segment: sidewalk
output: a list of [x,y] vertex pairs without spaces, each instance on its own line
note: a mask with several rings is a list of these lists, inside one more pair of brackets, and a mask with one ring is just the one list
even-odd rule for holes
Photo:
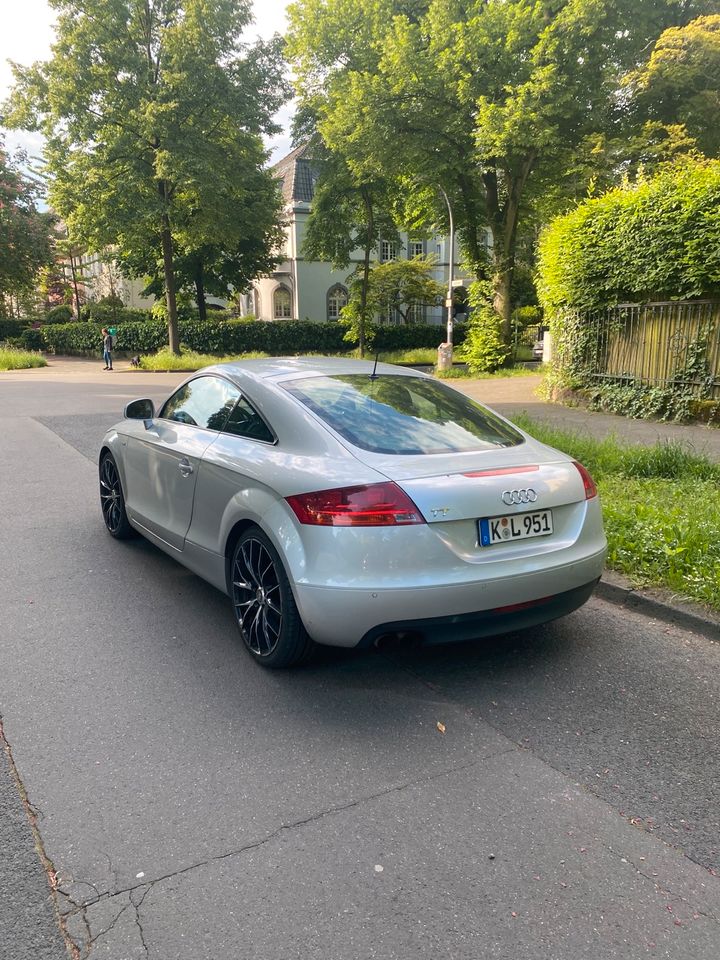
[[560,429],[578,433],[587,433],[599,439],[612,435],[631,444],[651,445],[664,441],[676,441],[716,462],[720,462],[720,429],[704,425],[669,423],[639,420],[544,402],[534,394],[543,379],[539,376],[499,379],[477,380],[452,380],[452,385],[472,398],[488,405],[509,418],[523,410],[530,416]]
[[48,365],[44,367],[5,371],[0,371],[0,385],[4,382],[27,382],[36,380],[40,382],[101,383],[119,380],[126,384],[143,376],[158,377],[160,382],[164,378],[170,377],[179,382],[187,375],[183,373],[167,374],[155,374],[133,368],[128,360],[114,360],[113,371],[104,371],[102,359],[45,355]]

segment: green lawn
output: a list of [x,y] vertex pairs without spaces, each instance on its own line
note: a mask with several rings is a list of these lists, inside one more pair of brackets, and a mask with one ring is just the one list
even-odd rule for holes
[[[152,355],[142,356],[140,360],[140,369],[159,372],[172,371],[183,371],[190,372],[212,364],[234,360],[267,357],[266,353],[252,352],[231,356],[219,356],[183,350],[179,356],[175,355],[166,348]],[[433,366],[437,360],[437,348],[415,348],[401,351],[388,351],[379,353],[379,361],[388,363]],[[481,375],[480,378],[495,378],[537,375],[540,370],[517,366],[500,369],[494,373]],[[457,366],[448,371],[436,372],[438,376],[444,379],[467,378],[478,379],[470,374],[464,366]],[[358,350],[339,355],[356,359],[359,355]],[[368,353],[364,359],[374,361],[374,356]]]
[[720,465],[693,454],[680,444],[664,443],[651,447],[625,445],[612,438],[599,441],[587,435],[566,432],[523,416],[514,417],[515,422],[540,440],[566,452],[583,463],[594,477],[600,494],[609,546],[608,566],[628,576],[635,584],[665,587],[683,596],[720,609],[720,501],[717,495],[720,482]]
[[251,352],[230,356],[221,356],[197,353],[192,351],[183,351],[178,355],[174,354],[167,348],[152,355],[148,355],[140,357],[140,369],[158,372],[174,372],[179,371],[191,372],[206,366],[229,361],[266,357],[267,354],[259,352]]
[[436,375],[441,379],[501,379],[511,377],[519,377],[536,376],[542,374],[544,371],[543,365],[539,365],[534,368],[530,368],[518,365],[519,366],[505,367],[501,368],[491,373],[472,374],[464,367],[454,367],[448,370],[442,371],[435,370]]
[[41,354],[9,347],[0,347],[0,370],[10,370],[34,368],[47,366],[47,362]]

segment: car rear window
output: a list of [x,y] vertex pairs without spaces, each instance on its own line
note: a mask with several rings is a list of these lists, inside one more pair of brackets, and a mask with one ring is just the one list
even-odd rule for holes
[[285,381],[281,385],[341,436],[356,446],[374,453],[409,455],[475,451],[498,446],[513,446],[523,442],[522,435],[491,412],[439,382],[419,377],[381,374],[374,378],[367,375],[347,375],[319,376]]

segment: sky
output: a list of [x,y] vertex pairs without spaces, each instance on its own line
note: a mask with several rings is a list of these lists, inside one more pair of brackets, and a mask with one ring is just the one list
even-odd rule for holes
[[[48,58],[53,37],[54,12],[45,0],[0,0],[0,103],[6,98],[12,83],[12,73],[7,59],[25,65]],[[266,37],[285,30],[285,9],[290,0],[253,0],[255,23],[248,31],[248,40],[259,36]],[[272,151],[272,161],[276,161],[290,150],[288,129],[292,108],[288,104],[279,114],[277,120],[284,128],[284,133],[267,142]],[[5,131],[6,146],[11,150],[21,147],[26,149],[31,155],[40,153],[42,141],[39,135],[12,131]]]

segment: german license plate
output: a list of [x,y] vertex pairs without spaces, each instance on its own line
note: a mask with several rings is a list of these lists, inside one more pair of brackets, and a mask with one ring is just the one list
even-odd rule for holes
[[478,521],[481,546],[485,547],[501,543],[548,535],[553,532],[552,510],[543,510],[534,512],[489,518],[483,518]]

